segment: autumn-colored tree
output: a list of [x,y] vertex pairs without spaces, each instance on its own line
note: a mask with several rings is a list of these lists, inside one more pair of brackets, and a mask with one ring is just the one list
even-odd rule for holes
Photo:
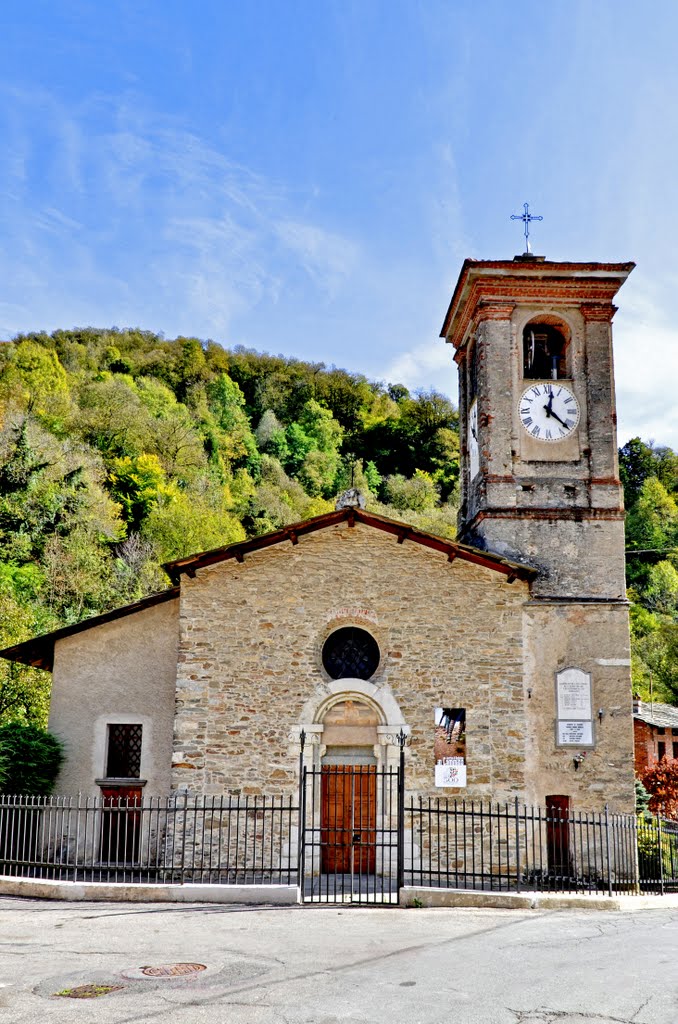
[[642,784],[650,795],[648,807],[652,813],[659,814],[678,820],[678,760],[669,759],[665,756],[659,762],[648,767],[640,776]]

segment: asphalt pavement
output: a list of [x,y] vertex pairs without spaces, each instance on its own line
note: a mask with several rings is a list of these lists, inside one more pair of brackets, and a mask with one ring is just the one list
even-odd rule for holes
[[216,905],[134,905],[54,902],[0,898],[0,1021],[15,1024],[50,1024],[64,1021],[88,1024],[199,1024],[527,1024],[678,1024],[678,909],[618,913],[564,910],[395,909],[318,907],[259,908]]

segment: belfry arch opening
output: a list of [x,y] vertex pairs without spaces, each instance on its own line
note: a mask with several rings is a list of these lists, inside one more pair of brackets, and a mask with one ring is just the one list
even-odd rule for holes
[[522,345],[523,375],[524,379],[552,380],[568,378],[567,355],[569,332],[565,325],[554,317],[548,316],[531,321],[523,328]]

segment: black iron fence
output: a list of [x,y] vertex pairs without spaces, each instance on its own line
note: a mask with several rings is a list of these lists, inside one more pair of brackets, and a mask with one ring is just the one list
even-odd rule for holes
[[138,883],[297,884],[307,899],[328,902],[395,902],[402,885],[494,891],[580,892],[605,894],[678,892],[678,822],[655,816],[622,815],[607,811],[582,813],[526,807],[517,803],[499,804],[447,799],[405,799],[397,770],[380,773],[372,769],[306,771],[297,796],[173,797],[165,800],[0,796],[0,875],[59,880]]
[[64,880],[140,883],[298,884],[297,824],[299,807],[292,797],[178,797],[168,799],[52,798],[11,796],[0,798],[0,873],[4,875]]
[[517,802],[501,804],[443,799],[411,800],[406,807],[406,882],[415,886],[504,891],[631,893],[639,890],[637,843],[639,825],[634,817],[609,812],[567,813],[521,805]]

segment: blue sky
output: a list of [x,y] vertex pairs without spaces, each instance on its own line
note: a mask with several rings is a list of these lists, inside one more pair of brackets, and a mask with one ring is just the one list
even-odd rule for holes
[[673,0],[563,2],[478,0],[342,0],[201,0],[106,0],[8,0],[0,6],[0,131],[4,144],[0,172],[0,338],[25,330],[86,325],[133,326],[249,346],[362,371],[371,377],[457,394],[454,364],[438,333],[463,257],[510,258],[522,249],[521,226],[508,219],[527,200],[544,221],[533,228],[534,249],[551,259],[637,261],[637,268],[619,295],[615,326],[620,442],[635,434],[678,448],[678,406],[670,383],[678,381],[676,166],[678,162],[678,7]]

